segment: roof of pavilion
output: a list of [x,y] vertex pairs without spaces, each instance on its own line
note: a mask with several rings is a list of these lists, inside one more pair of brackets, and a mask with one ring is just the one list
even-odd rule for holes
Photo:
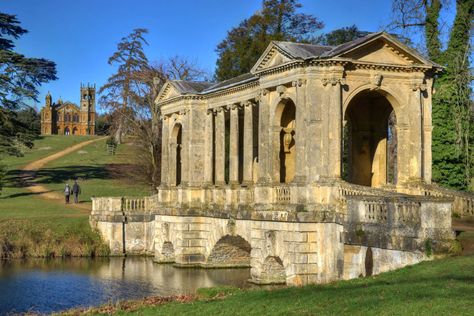
[[[297,61],[322,60],[336,58],[342,58],[359,48],[379,40],[382,40],[389,44],[394,50],[405,58],[409,55],[414,65],[421,65],[438,69],[442,69],[443,67],[425,58],[421,54],[405,45],[393,36],[383,32],[377,32],[337,46],[329,46],[278,41],[272,41],[259,59],[249,73],[244,74],[218,83],[181,81],[168,81],[177,91],[170,96],[169,89],[169,85],[165,85],[160,93],[158,100],[168,99],[168,98],[181,95],[203,95],[222,90],[247,83],[258,80],[260,72],[284,64]],[[276,55],[281,59],[275,61]]]

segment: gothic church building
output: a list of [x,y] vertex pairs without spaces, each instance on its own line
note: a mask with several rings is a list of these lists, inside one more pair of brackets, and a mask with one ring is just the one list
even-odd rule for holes
[[41,135],[95,135],[95,85],[85,85],[81,84],[80,91],[80,107],[71,102],[64,102],[60,99],[55,103],[53,103],[49,92],[45,99],[45,105],[41,111]]

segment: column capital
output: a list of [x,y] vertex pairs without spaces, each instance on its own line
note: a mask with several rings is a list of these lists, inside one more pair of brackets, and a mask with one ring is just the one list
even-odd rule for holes
[[276,90],[280,97],[284,95],[286,93],[287,89],[288,88],[284,85],[278,85],[276,88]]
[[416,92],[416,91],[420,90],[421,92],[425,92],[427,89],[427,87],[426,83],[423,82],[423,80],[412,80],[411,84],[410,85],[412,90]]
[[244,108],[250,107],[254,107],[256,106],[256,102],[252,101],[253,100],[250,100],[246,101],[242,103],[242,107],[246,107]]
[[321,79],[323,86],[327,86],[329,84],[333,86],[339,84],[342,86],[346,85],[346,81],[345,78],[338,78],[335,76],[331,76],[329,77],[325,77]]
[[263,97],[269,94],[269,90],[267,89],[261,89],[258,93],[256,97],[255,98],[256,102],[261,102]]
[[306,84],[307,80],[305,79],[297,79],[299,80],[292,81],[292,86],[295,87],[301,87]]

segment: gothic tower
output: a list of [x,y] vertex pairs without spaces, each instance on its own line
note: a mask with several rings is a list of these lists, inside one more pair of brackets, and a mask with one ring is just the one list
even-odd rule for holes
[[52,103],[52,98],[50,93],[48,92],[47,96],[45,98],[45,106],[43,109],[41,116],[41,120],[42,134],[47,135],[51,135],[53,132],[53,125],[52,127],[53,122]]
[[95,85],[88,85],[90,84],[85,85],[81,84],[80,93],[80,99],[81,123],[83,130],[83,135],[95,135]]

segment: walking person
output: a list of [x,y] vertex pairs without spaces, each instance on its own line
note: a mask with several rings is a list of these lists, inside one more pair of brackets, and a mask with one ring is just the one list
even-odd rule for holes
[[65,198],[65,203],[68,204],[69,204],[70,195],[71,193],[71,189],[69,185],[70,184],[66,184],[66,186],[64,190]]
[[79,184],[77,183],[77,179],[76,181],[75,179],[74,184],[72,188],[72,192],[74,196],[74,202],[75,204],[78,203],[78,196],[81,192],[81,190]]

